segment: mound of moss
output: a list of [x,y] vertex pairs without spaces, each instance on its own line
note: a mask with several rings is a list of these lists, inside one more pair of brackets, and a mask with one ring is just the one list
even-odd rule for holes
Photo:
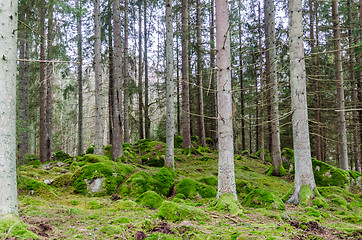
[[217,202],[217,203],[214,208],[219,211],[224,211],[228,212],[232,214],[238,214],[242,212],[239,204],[235,199],[233,194],[229,193],[230,194],[225,194],[221,195]]
[[158,171],[153,176],[157,183],[157,192],[165,196],[167,196],[171,195],[172,191],[172,187],[174,186],[174,177],[173,175],[168,168],[164,166]]
[[155,190],[158,183],[154,178],[147,173],[143,171],[139,171],[132,175],[124,182],[119,191],[120,195],[124,195],[133,197],[137,197],[141,194],[147,191],[151,190]]
[[212,176],[203,177],[199,179],[198,178],[198,182],[199,182],[212,186],[217,186],[218,184],[218,180],[215,176],[211,175]]
[[62,151],[58,151],[54,153],[53,160],[56,161],[62,161],[62,162],[72,157],[69,154]]
[[85,156],[84,154],[83,160],[90,163],[93,163],[106,162],[110,160],[108,157],[101,155],[90,154],[86,154]]
[[39,196],[39,197],[51,199],[59,197],[51,187],[46,184],[27,177],[20,177],[22,178],[18,178],[18,189],[30,195]]
[[250,192],[254,190],[253,188],[249,182],[244,180],[236,179],[236,188],[237,194],[246,195],[250,193]]
[[343,207],[347,207],[347,200],[340,195],[336,194],[330,196],[332,202],[338,205]]
[[122,199],[122,200],[117,201],[114,205],[115,208],[121,210],[131,210],[137,206],[137,203],[131,200],[125,199],[127,200]]
[[209,221],[210,219],[209,215],[204,211],[198,208],[174,202],[164,201],[160,207],[157,216],[162,219],[165,220],[169,220],[175,222],[180,222],[185,220],[202,221]]
[[0,215],[0,238],[3,239],[22,239],[26,240],[31,239],[39,239],[39,236],[37,235],[33,232],[27,230],[27,225],[18,217],[12,214],[7,214],[5,215]]
[[186,198],[193,198],[197,196],[198,193],[202,198],[211,198],[216,196],[216,190],[214,189],[209,185],[197,182],[188,178],[183,178],[176,186],[176,191],[177,195],[179,193],[183,194]]
[[283,202],[278,196],[273,193],[263,189],[255,189],[246,196],[242,202],[242,204],[248,207],[272,209],[283,210],[285,209],[285,206]]
[[69,173],[67,173],[56,177],[53,182],[52,185],[56,187],[62,187],[71,186],[73,184],[73,180],[72,178],[73,174]]
[[323,197],[318,197],[313,200],[313,205],[318,207],[319,208],[327,208],[328,206],[328,204]]
[[[134,171],[134,167],[129,165],[116,163],[109,160],[102,160],[104,161],[87,165],[79,169],[72,175],[72,181],[74,178],[74,184],[75,192],[85,195],[101,196],[113,194],[116,190],[118,186],[124,179],[128,175]],[[101,184],[101,190],[94,192],[92,189],[92,184]],[[90,155],[91,158],[98,155]],[[101,181],[96,179],[104,179]]]
[[349,179],[350,175],[349,175],[348,171],[343,170],[332,166],[323,162],[317,160],[313,158],[312,161],[314,176],[317,185],[320,186],[345,186],[349,184]]
[[148,207],[152,209],[156,209],[160,207],[163,201],[163,200],[156,192],[152,191],[147,191],[139,196],[139,197],[134,201],[140,205]]

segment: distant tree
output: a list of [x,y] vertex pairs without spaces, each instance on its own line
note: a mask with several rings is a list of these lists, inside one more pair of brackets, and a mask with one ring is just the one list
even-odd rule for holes
[[77,40],[78,62],[77,68],[78,76],[77,74],[78,82],[78,144],[77,153],[79,156],[82,155],[83,151],[83,77],[82,68],[83,63],[82,44],[82,19],[81,2],[80,0],[76,0],[76,4],[77,12],[76,10],[77,24]]
[[13,213],[18,214],[17,188],[16,173],[16,92],[17,52],[17,27],[18,20],[17,13],[18,1],[3,1],[1,5],[0,30],[1,34],[0,41],[0,123],[0,180],[0,215],[8,213]]
[[143,75],[142,58],[142,1],[140,0],[138,2],[138,26],[139,30],[138,35],[138,53],[139,57],[138,62],[138,122],[139,122],[138,126],[139,130],[139,139],[144,139],[143,115],[143,96],[142,79]]
[[124,55],[123,59],[124,63],[123,64],[124,68],[123,72],[124,76],[123,82],[124,100],[124,112],[123,110],[124,118],[124,142],[126,143],[130,143],[130,129],[129,116],[130,112],[129,101],[130,98],[129,87],[130,82],[129,77],[129,67],[128,44],[129,27],[128,20],[128,13],[129,9],[128,7],[129,3],[128,0],[124,0],[124,45],[123,43],[124,49]]
[[145,77],[145,84],[144,82],[145,87],[144,92],[145,90],[145,101],[144,105],[145,107],[144,111],[145,121],[145,137],[146,139],[150,139],[150,127],[149,106],[149,88],[148,67],[148,37],[149,35],[147,25],[147,0],[144,0],[144,7],[143,11],[144,15],[143,17],[144,25],[144,67],[145,73],[144,71]]

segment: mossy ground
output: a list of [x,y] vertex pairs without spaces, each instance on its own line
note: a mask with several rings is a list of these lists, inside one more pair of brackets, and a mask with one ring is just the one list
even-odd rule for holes
[[[61,167],[48,163],[58,171],[44,170],[40,164],[31,164],[20,167],[18,172],[19,188],[19,211],[21,219],[28,225],[28,229],[42,239],[134,239],[137,232],[142,232],[149,239],[293,239],[296,235],[303,239],[355,239],[362,238],[362,196],[358,190],[353,193],[344,188],[336,187],[318,187],[319,196],[313,201],[308,201],[304,207],[285,204],[285,210],[270,208],[253,208],[241,204],[248,194],[256,190],[266,190],[281,199],[294,186],[290,176],[280,177],[266,176],[265,172],[270,167],[270,163],[265,163],[255,158],[250,158],[243,155],[236,156],[235,168],[239,207],[237,214],[217,209],[215,197],[203,197],[204,192],[215,194],[217,190],[217,155],[213,152],[202,152],[203,156],[191,152],[186,154],[180,149],[176,150],[176,171],[172,172],[165,168],[140,165],[142,157],[153,151],[164,152],[164,145],[158,142],[141,141],[132,146],[127,146],[128,151],[136,156],[127,157],[128,164],[113,162],[106,158],[93,159],[94,156],[71,158],[68,163]],[[114,200],[108,193],[101,197],[93,197],[77,193],[76,179],[98,177],[97,174],[112,177],[109,186],[113,186],[111,193],[118,190],[118,196],[122,199]],[[187,189],[178,193],[177,188],[182,181],[190,181],[196,189]],[[309,230],[307,222],[314,222],[323,227],[323,232]],[[54,184],[46,185],[43,180],[57,179]],[[139,196],[148,191],[153,191],[148,198]],[[291,225],[292,221],[300,223],[298,228]],[[85,168],[94,169],[98,171],[85,171]],[[154,198],[162,204],[155,205]]]

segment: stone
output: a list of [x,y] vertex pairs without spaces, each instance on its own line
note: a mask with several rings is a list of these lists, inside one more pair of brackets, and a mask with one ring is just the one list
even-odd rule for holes
[[44,164],[42,167],[42,169],[46,170],[50,170],[52,167],[51,168],[50,164]]
[[44,183],[48,185],[51,185],[52,184],[54,180],[52,179],[48,179],[44,180]]
[[88,179],[84,179],[87,185],[87,191],[89,192],[96,193],[104,191],[103,185],[104,179],[105,178],[96,178],[89,181]]
[[65,165],[63,162],[57,162],[56,166],[57,165],[59,167],[61,167]]

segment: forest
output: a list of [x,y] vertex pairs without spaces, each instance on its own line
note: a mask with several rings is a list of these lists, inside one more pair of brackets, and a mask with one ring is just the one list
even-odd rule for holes
[[0,0],[0,239],[297,239],[362,239],[362,173],[361,168],[362,136],[362,0],[258,0],[183,0],[179,1],[131,0],[33,0]]

